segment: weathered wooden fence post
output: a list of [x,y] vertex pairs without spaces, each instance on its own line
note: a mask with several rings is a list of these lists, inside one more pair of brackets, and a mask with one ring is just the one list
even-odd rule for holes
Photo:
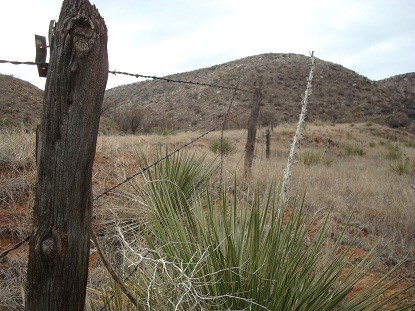
[[256,87],[254,93],[254,98],[250,117],[248,123],[248,129],[247,140],[245,150],[245,154],[244,169],[245,177],[249,178],[251,171],[253,160],[255,146],[255,142],[257,129],[257,124],[259,112],[262,96],[262,90],[263,78],[261,75],[256,82]]
[[64,0],[59,18],[49,42],[51,53],[47,76],[38,146],[38,165],[33,230],[29,246],[29,258],[25,310],[35,311],[58,310],[84,311],[87,279],[92,213],[92,168],[96,145],[100,113],[108,75],[107,32],[105,23],[97,9],[86,0]]
[[266,136],[266,158],[269,159],[270,157],[270,130],[268,129],[266,129],[265,138]]

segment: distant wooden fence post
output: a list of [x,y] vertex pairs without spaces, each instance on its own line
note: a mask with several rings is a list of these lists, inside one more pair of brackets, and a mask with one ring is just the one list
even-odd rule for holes
[[247,140],[245,150],[245,156],[244,169],[245,177],[249,178],[251,174],[251,170],[252,166],[254,153],[257,128],[257,124],[259,112],[262,96],[262,90],[263,78],[261,75],[256,82],[256,87],[254,93],[254,98],[250,117],[248,123],[248,129]]
[[62,6],[60,16],[49,42],[51,54],[47,77],[37,151],[38,165],[33,229],[33,233],[30,239],[25,310],[36,311],[56,310],[65,311],[84,311],[87,279],[92,215],[92,168],[96,145],[100,113],[108,75],[107,28],[97,9],[86,0],[64,0]]
[[269,159],[270,157],[270,130],[268,129],[266,129],[265,138],[266,136],[266,158]]

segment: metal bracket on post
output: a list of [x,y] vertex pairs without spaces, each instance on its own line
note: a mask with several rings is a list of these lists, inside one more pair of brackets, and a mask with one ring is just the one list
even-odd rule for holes
[[46,38],[43,36],[35,35],[36,52],[36,56],[35,61],[37,63],[38,73],[39,73],[39,77],[46,77],[47,75],[48,64],[46,63],[47,49]]

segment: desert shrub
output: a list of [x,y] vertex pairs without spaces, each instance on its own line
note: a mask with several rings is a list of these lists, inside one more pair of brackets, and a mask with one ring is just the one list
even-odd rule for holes
[[[145,134],[153,133],[167,136],[168,135],[173,135],[173,131],[175,130],[175,123],[173,119],[168,116],[161,117],[156,115],[148,115],[143,121],[140,127],[140,131]],[[180,120],[178,121],[182,121],[184,120]]]
[[218,138],[211,142],[209,148],[213,153],[227,155],[231,153],[232,153],[235,148],[235,146],[229,139],[225,138],[222,139]]
[[120,131],[127,133],[136,134],[139,130],[145,115],[145,111],[140,108],[132,108],[127,110],[128,109],[118,111],[113,115],[113,119],[117,124]]
[[404,115],[402,116],[395,116],[391,117],[388,121],[388,125],[392,128],[406,127],[409,123],[410,125],[411,120]]
[[117,123],[113,120],[104,116],[101,116],[100,120],[99,129],[99,134],[104,135],[111,135],[119,133],[118,127]]
[[373,147],[372,148],[376,146],[376,142],[371,141],[369,144],[369,147]]
[[301,159],[304,164],[308,166],[319,163],[320,161],[320,155],[317,153],[310,151],[306,151],[301,155]]
[[343,148],[345,155],[350,156],[356,155],[361,156],[363,156],[365,153],[362,147],[355,144],[347,144],[343,146]]
[[[181,176],[178,180],[188,180],[187,174],[193,175],[192,160],[185,169],[179,160],[170,168],[165,165],[146,174],[147,184],[141,194],[139,202],[148,210],[146,224],[137,235],[145,237],[145,244],[134,249],[132,245],[120,231],[126,248],[130,250],[129,262],[139,262],[136,273],[129,279],[129,286],[145,310],[350,310],[381,309],[404,297],[398,293],[379,300],[380,296],[392,286],[384,283],[385,278],[354,295],[350,295],[354,287],[364,275],[371,263],[367,257],[353,264],[349,259],[357,247],[352,242],[346,248],[342,244],[345,229],[335,242],[327,243],[329,236],[330,215],[319,217],[306,221],[305,216],[307,212],[303,203],[294,203],[297,208],[291,209],[279,203],[279,189],[272,186],[265,191],[257,191],[250,197],[238,198],[235,193],[229,198],[226,191],[219,194],[211,192],[207,182],[196,182],[201,187],[190,187],[185,183],[175,181],[176,176]],[[119,294],[116,287],[112,290],[117,298],[108,303],[107,310],[128,310],[128,301]],[[308,235],[316,221],[322,224],[313,238]],[[202,166],[205,161],[195,161],[196,166]],[[106,291],[101,297],[109,297],[110,291]],[[186,155],[180,159],[186,162]],[[166,168],[170,173],[165,175]]]
[[17,124],[13,121],[7,118],[2,118],[4,119],[0,119],[0,127],[11,127],[13,126]]
[[387,158],[393,160],[399,159],[402,155],[402,151],[398,148],[400,147],[396,145],[388,145],[388,151]]
[[392,164],[391,167],[392,171],[400,175],[409,174],[415,174],[415,163],[406,158],[398,161]]

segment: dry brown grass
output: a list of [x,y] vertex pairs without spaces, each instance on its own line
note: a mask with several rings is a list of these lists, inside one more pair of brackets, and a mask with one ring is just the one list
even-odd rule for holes
[[[377,267],[379,273],[386,271],[387,267],[408,255],[408,263],[404,266],[407,280],[413,283],[415,276],[415,189],[410,185],[415,185],[415,172],[399,175],[390,166],[398,160],[388,157],[390,145],[397,146],[405,158],[415,161],[415,150],[412,136],[391,130],[375,124],[307,124],[299,152],[298,163],[294,165],[290,195],[294,197],[306,193],[305,202],[312,212],[325,212],[332,208],[332,235],[335,239],[341,226],[345,223],[352,212],[354,213],[349,232],[350,237],[358,235],[361,247],[366,250],[382,247],[381,261]],[[25,180],[25,189],[14,194],[13,199],[0,201],[1,215],[0,243],[2,249],[19,240],[30,228],[30,209],[33,204],[34,164],[34,135],[22,132],[1,132],[0,155],[5,159],[1,165],[1,188],[11,179],[28,175],[33,176]],[[93,178],[95,195],[139,170],[139,153],[143,153],[150,159],[156,160],[156,149],[165,148],[171,151],[202,134],[195,132],[183,132],[170,136],[149,135],[145,136],[99,136]],[[224,136],[235,144],[235,150],[223,160],[223,181],[232,189],[235,177],[238,182],[238,195],[243,195],[255,186],[264,189],[272,182],[281,182],[295,125],[280,125],[271,133],[271,159],[265,159],[265,140],[263,130],[259,130],[251,181],[245,181],[243,175],[243,160],[246,132],[242,130],[225,131]],[[94,226],[107,249],[111,249],[110,261],[122,266],[129,263],[120,263],[116,243],[110,233],[116,222],[128,220],[128,208],[134,208],[130,195],[143,181],[138,177],[133,181],[119,188],[114,193],[95,202]],[[24,281],[25,255],[24,250],[1,263],[2,273],[0,277],[0,309],[10,306],[9,310],[18,310],[17,306],[21,300],[20,286]],[[220,157],[209,150],[210,143],[220,137],[221,132],[213,132],[193,144],[189,149],[198,153],[207,153],[207,162]],[[99,279],[91,278],[91,287],[97,286],[103,278],[102,268],[95,260],[90,272]],[[346,155],[343,146],[347,144],[359,146],[364,150],[364,156]],[[308,165],[303,163],[304,155],[308,152],[318,155],[318,162]]]

